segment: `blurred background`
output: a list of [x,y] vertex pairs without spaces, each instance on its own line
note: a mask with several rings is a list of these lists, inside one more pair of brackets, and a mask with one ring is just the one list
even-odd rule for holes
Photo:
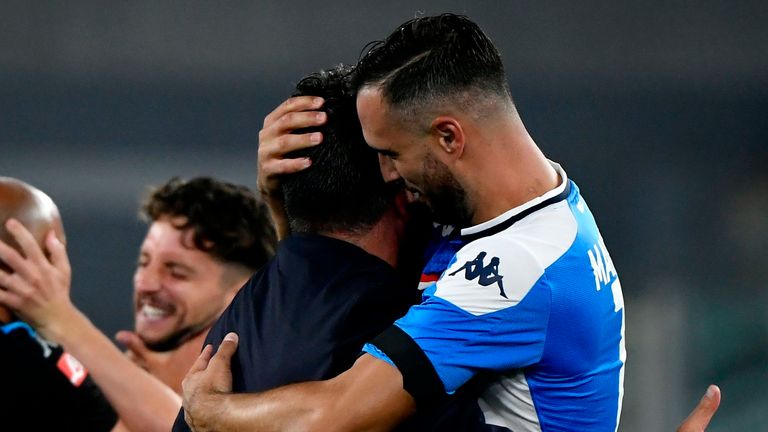
[[132,274],[145,227],[137,218],[138,203],[148,185],[161,183],[173,176],[211,175],[254,187],[257,135],[264,116],[288,95],[301,75],[342,62],[354,62],[366,42],[382,38],[402,22],[417,15],[449,11],[466,13],[483,27],[503,53],[514,98],[530,132],[549,157],[562,163],[590,202],[621,278],[626,303],[628,356],[622,431],[673,431],[712,381],[720,385],[725,398],[709,431],[766,430],[768,412],[768,212],[768,3],[760,1],[523,2],[519,1],[261,1],[110,2],[75,0],[67,2],[4,0],[0,4],[0,175],[19,177],[45,190],[58,202],[65,220],[74,275],[73,299],[107,335],[132,326]]

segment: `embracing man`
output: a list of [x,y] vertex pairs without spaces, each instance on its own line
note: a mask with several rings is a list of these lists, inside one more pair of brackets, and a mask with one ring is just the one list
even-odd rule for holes
[[[330,380],[296,384],[257,394],[229,396],[218,390],[217,367],[205,368],[211,351],[208,347],[185,381],[185,409],[199,429],[233,430],[240,426],[258,430],[361,430],[390,429],[419,410],[428,409],[469,383],[483,383],[477,401],[486,423],[500,430],[566,430],[615,431],[620,417],[625,357],[623,299],[616,271],[590,211],[579,190],[560,166],[546,159],[524,127],[509,94],[501,58],[492,43],[476,24],[461,16],[443,15],[412,20],[399,27],[388,39],[372,48],[358,63],[352,81],[356,93],[357,111],[367,144],[380,154],[381,170],[386,182],[403,180],[413,199],[429,205],[436,221],[462,228],[456,239],[460,245],[440,277],[424,291],[422,302],[368,343],[365,352],[349,370]],[[226,338],[218,354],[225,360],[234,344]],[[294,115],[315,107],[294,102]],[[228,409],[210,409],[220,402]]]

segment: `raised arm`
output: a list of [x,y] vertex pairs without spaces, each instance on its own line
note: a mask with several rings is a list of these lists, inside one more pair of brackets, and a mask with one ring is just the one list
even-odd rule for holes
[[361,356],[351,369],[330,380],[295,384],[256,394],[231,394],[230,360],[237,347],[237,336],[231,332],[225,338],[215,355],[211,356],[213,350],[210,345],[205,348],[183,382],[185,415],[187,422],[195,432],[252,430],[257,431],[388,431],[415,412],[415,401],[403,388],[402,376],[396,368],[385,362],[368,355]]
[[0,295],[0,302],[15,311],[17,315],[34,327],[44,337],[59,344],[84,365],[111,404],[126,427],[134,431],[165,431],[169,430],[181,405],[180,397],[154,377],[133,363],[72,304],[69,293],[71,270],[64,245],[50,232],[46,239],[46,246],[50,255],[50,262],[30,233],[17,221],[9,220],[6,225],[24,252],[24,257],[0,240],[0,257],[14,272],[10,274],[0,270]]
[[283,206],[283,199],[280,184],[280,176],[297,172],[303,170],[311,165],[309,158],[285,158],[290,152],[319,144],[323,140],[320,132],[296,134],[292,131],[323,124],[326,120],[325,112],[317,111],[323,104],[323,98],[303,96],[291,98],[285,101],[264,118],[263,128],[259,134],[258,163],[258,190],[268,206],[279,240],[290,234],[290,230]]

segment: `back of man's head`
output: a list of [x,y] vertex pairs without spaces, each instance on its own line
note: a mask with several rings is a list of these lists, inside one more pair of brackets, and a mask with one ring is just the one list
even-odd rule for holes
[[192,229],[194,246],[222,262],[241,265],[252,271],[257,270],[271,258],[275,251],[276,243],[276,235],[265,205],[246,187],[205,177],[200,177],[185,181],[174,177],[164,185],[153,190],[146,199],[141,209],[142,215],[147,221],[155,221],[162,218],[178,219],[182,222],[175,227],[182,230]]
[[282,182],[286,213],[292,232],[326,233],[341,232],[359,234],[366,232],[381,218],[392,196],[381,175],[376,152],[366,145],[356,111],[355,103],[348,81],[349,67],[340,66],[334,69],[318,72],[305,77],[297,84],[295,96],[320,96],[326,100],[322,109],[327,113],[327,122],[319,128],[307,128],[296,133],[319,131],[323,134],[323,144],[292,153],[288,157],[309,157],[312,162],[310,167],[297,173],[286,176]]
[[412,19],[400,26],[385,40],[371,43],[368,50],[358,62],[352,81],[352,87],[356,90],[366,86],[378,86],[385,100],[391,107],[400,112],[405,120],[416,115],[426,107],[452,102],[461,109],[470,110],[480,101],[490,98],[512,106],[501,57],[493,43],[478,25],[465,16],[449,14]]
[[[45,250],[44,241],[46,235],[52,228],[60,240],[64,242],[64,232],[58,209],[50,197],[38,189],[22,181],[7,177],[0,177],[0,240],[18,250],[20,249],[18,244],[6,228],[6,221],[12,218],[17,220],[28,229],[41,247]],[[8,317],[7,311],[0,305],[0,321],[6,321]],[[0,269],[7,271],[12,270],[0,260]]]

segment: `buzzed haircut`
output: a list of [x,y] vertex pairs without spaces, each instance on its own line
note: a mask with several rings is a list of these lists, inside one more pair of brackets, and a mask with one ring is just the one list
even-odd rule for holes
[[276,246],[276,234],[264,203],[260,200],[246,187],[206,177],[199,177],[187,181],[174,177],[165,184],[150,191],[141,208],[141,215],[145,220],[154,221],[164,217],[182,217],[186,220],[175,228],[193,231],[194,246],[222,262],[241,264],[254,272],[263,265],[274,255]]
[[324,141],[319,145],[291,153],[286,157],[309,157],[313,164],[309,168],[284,177],[281,183],[287,217],[292,232],[320,233],[337,232],[363,233],[370,229],[383,215],[391,198],[394,187],[386,185],[380,172],[377,153],[366,145],[357,115],[355,101],[348,79],[351,68],[344,65],[314,73],[300,80],[293,96],[319,96],[324,98],[325,102],[321,110],[327,113],[327,122],[319,127],[299,130],[295,133],[322,132]]
[[368,85],[379,86],[385,101],[392,107],[406,115],[411,115],[424,105],[439,102],[449,98],[460,104],[471,104],[479,97],[494,97],[512,106],[511,99],[500,54],[488,36],[473,22],[465,16],[452,14],[416,18],[402,24],[387,39],[369,44],[365,53],[358,62],[352,81],[353,88],[357,90]]

